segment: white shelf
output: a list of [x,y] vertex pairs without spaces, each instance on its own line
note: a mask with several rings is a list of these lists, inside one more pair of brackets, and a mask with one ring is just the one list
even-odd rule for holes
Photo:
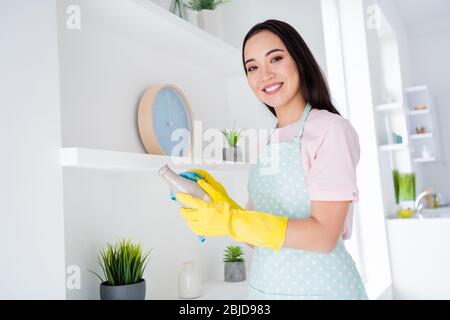
[[144,31],[142,41],[148,45],[158,47],[167,47],[178,51],[185,57],[189,57],[189,61],[201,61],[201,65],[208,65],[210,70],[215,70],[215,72],[220,72],[227,77],[245,76],[240,50],[189,22],[172,13],[168,10],[156,4],[149,0],[132,0],[110,1],[102,0],[89,3],[90,6],[94,6],[102,13],[102,19],[115,19],[117,26],[123,25],[135,30]]
[[413,162],[417,163],[432,162],[436,161],[436,158],[434,157],[430,157],[428,158],[415,158],[414,157]]
[[[406,118],[410,141],[418,148],[412,148],[412,163],[423,163],[441,161],[441,153],[440,149],[438,121],[432,98],[428,88],[425,84],[419,86],[411,87],[405,89],[406,96],[407,114]],[[419,150],[425,146],[432,152],[432,156],[428,158],[423,158]],[[418,126],[426,129],[426,133],[420,134],[416,134]],[[423,109],[415,110],[417,106],[427,106]]]
[[386,145],[383,145],[379,146],[379,149],[382,151],[392,151],[403,150],[407,150],[407,145],[403,144],[390,144]]
[[423,216],[432,217],[442,217],[449,218],[450,216],[450,206],[447,204],[446,206],[435,208],[430,209],[428,208],[422,210],[422,214]]
[[248,284],[247,280],[239,282],[226,282],[223,280],[210,280],[202,284],[202,294],[200,297],[193,299],[182,299],[177,296],[173,298],[176,300],[183,300],[187,301],[192,300],[248,300]]
[[422,91],[426,91],[428,90],[427,86],[423,85],[419,86],[411,87],[405,89],[406,92],[409,93],[417,92]]
[[203,295],[197,299],[200,300],[244,300],[248,299],[248,281],[236,282],[226,282],[222,280],[214,280],[207,282],[203,285]]
[[397,111],[401,111],[403,107],[401,103],[395,102],[391,103],[388,103],[375,106],[375,110],[378,112],[384,112]]
[[419,139],[432,138],[433,136],[431,132],[429,133],[420,134],[416,134],[410,135],[411,140],[412,139]]
[[89,168],[96,169],[123,170],[140,170],[157,172],[163,165],[167,164],[178,171],[194,168],[199,168],[214,172],[229,172],[235,174],[248,174],[251,164],[239,162],[241,163],[226,161],[205,160],[197,159],[193,160],[187,157],[175,157],[142,153],[134,153],[105,150],[82,148],[61,148],[61,163],[63,167]]
[[430,109],[428,108],[423,110],[419,110],[409,111],[408,114],[409,116],[424,115],[429,115],[430,113]]

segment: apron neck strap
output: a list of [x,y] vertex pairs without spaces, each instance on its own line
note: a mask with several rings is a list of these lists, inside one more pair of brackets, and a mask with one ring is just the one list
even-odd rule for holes
[[295,140],[299,142],[303,134],[305,124],[308,116],[311,110],[311,106],[308,101],[307,103],[301,117],[300,122],[299,133],[295,136]]
[[[299,142],[303,134],[304,128],[305,123],[310,112],[312,107],[311,106],[308,101],[307,103],[300,119],[300,124],[299,133],[296,135],[295,136],[294,140],[295,142]],[[267,146],[270,142],[271,138],[271,134],[270,133],[266,143]],[[275,126],[274,130],[276,130],[277,126]]]

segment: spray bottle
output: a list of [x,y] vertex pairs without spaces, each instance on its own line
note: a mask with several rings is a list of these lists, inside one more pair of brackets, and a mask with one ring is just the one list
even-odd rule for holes
[[[197,185],[196,180],[192,180],[188,178],[175,173],[174,171],[170,169],[168,165],[165,165],[159,169],[158,174],[169,184],[172,195],[171,198],[176,201],[182,206],[186,208],[187,206],[178,202],[174,196],[178,193],[186,193],[208,202],[212,201],[207,194],[201,187]],[[205,236],[199,236],[200,241],[203,243],[205,240]]]

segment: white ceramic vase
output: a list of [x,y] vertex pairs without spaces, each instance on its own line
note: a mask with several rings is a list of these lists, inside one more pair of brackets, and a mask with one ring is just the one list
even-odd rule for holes
[[219,38],[222,38],[223,34],[222,26],[221,22],[220,15],[216,10],[208,10],[204,9],[204,10],[199,11],[197,15],[197,24],[200,28],[213,35]]
[[193,262],[189,261],[183,263],[183,267],[180,271],[178,275],[178,285],[179,297],[183,299],[192,299],[200,297],[202,293],[202,281],[200,273],[194,266]]

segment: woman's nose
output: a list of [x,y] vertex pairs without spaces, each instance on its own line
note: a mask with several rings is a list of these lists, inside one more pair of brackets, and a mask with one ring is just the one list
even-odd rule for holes
[[262,73],[262,79],[260,79],[264,82],[269,80],[273,78],[274,76],[274,72],[269,68],[263,68]]

